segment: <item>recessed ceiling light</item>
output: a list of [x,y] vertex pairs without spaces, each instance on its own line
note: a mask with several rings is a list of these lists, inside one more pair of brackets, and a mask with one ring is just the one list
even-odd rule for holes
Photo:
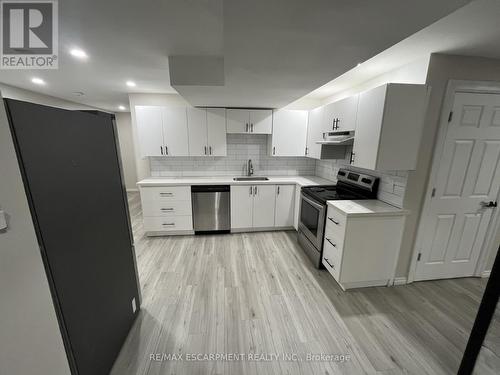
[[45,83],[45,81],[43,79],[35,77],[36,78],[32,78],[32,83],[39,85],[44,85]]
[[75,57],[78,58],[82,59],[86,59],[88,56],[84,50],[83,52],[83,50],[76,48],[70,50],[70,54]]
[[126,107],[122,105],[120,105],[118,106],[119,110],[126,110]]
[[132,81],[131,82],[130,80],[126,82],[126,85],[130,87],[136,87],[136,83]]

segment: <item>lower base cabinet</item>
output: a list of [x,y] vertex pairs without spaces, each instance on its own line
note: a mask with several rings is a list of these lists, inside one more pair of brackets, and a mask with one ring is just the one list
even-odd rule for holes
[[290,228],[294,226],[295,189],[295,185],[235,185],[231,186],[231,230],[238,231],[280,228]]
[[401,214],[354,216],[346,215],[329,204],[327,213],[324,240],[322,263],[328,271],[335,279],[343,290],[364,287],[389,285],[393,279],[401,242],[406,211],[401,211]]

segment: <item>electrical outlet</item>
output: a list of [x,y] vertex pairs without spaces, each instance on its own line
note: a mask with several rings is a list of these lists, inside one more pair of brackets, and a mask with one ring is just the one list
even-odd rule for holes
[[132,309],[133,313],[135,313],[137,308],[136,303],[136,301],[135,296],[132,300]]

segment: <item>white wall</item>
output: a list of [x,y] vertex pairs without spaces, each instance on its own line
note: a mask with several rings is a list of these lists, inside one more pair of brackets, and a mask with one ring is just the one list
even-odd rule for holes
[[137,180],[141,180],[151,176],[150,164],[148,158],[141,158],[139,148],[135,111],[135,106],[144,105],[178,107],[187,107],[191,106],[188,102],[183,99],[180,95],[176,94],[129,94],[129,102],[132,120],[132,129],[134,145],[137,176]]
[[133,135],[132,129],[131,116],[129,112],[116,113],[116,123],[118,134],[120,151],[125,183],[127,190],[137,190],[136,184],[138,180],[137,179],[136,165]]
[[69,368],[53,304],[24,189],[3,103],[0,108],[0,208],[7,212],[9,228],[5,231],[0,231],[0,374],[17,375],[43,374],[60,375],[70,374]]

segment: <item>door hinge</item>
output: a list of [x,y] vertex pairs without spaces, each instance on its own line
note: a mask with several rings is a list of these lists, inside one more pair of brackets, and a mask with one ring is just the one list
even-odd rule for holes
[[452,121],[453,113],[452,111],[449,113],[448,122],[451,122]]
[[435,197],[436,189],[437,188],[433,188],[431,193],[431,197]]
[[421,255],[423,254],[419,253],[418,254],[417,261],[420,261],[421,259]]

